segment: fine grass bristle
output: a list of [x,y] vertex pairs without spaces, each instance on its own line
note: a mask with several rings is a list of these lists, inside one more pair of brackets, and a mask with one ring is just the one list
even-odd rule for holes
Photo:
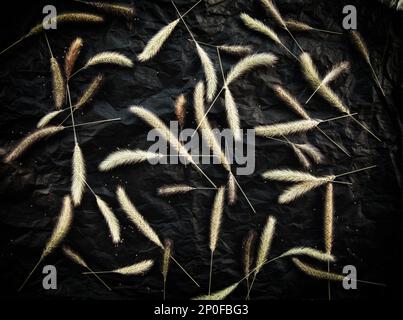
[[83,41],[82,38],[78,37],[71,44],[67,53],[65,57],[65,65],[64,67],[65,71],[65,75],[68,81],[73,71],[76,61],[77,60],[83,45]]
[[79,109],[91,101],[100,87],[102,83],[104,78],[102,74],[98,74],[92,81],[88,86],[82,95],[77,102],[73,107],[75,109]]
[[133,67],[133,63],[129,58],[122,54],[121,53],[105,51],[97,54],[88,60],[84,67],[85,68],[87,68],[91,66],[102,64],[112,64],[130,68]]
[[73,155],[72,164],[72,172],[73,170],[72,178],[71,193],[74,206],[79,206],[81,203],[85,188],[86,170],[85,162],[82,151],[79,145],[75,144]]
[[24,154],[28,150],[35,144],[40,141],[53,135],[65,129],[61,126],[53,126],[37,130],[21,140],[13,150],[4,158],[4,162],[7,163],[14,161]]
[[54,101],[56,110],[60,110],[62,107],[64,103],[65,99],[65,81],[60,67],[58,61],[53,57],[52,56],[50,61],[51,67],[52,79],[53,91]]
[[206,78],[206,82],[207,86],[206,89],[206,93],[207,101],[210,102],[214,99],[217,88],[218,82],[216,73],[213,62],[211,60],[206,51],[196,42],[195,44],[196,46],[197,52],[201,61],[204,71]]
[[194,298],[190,299],[193,300],[223,300],[237,288],[239,284],[239,282],[238,282],[226,288],[216,292],[208,295],[204,295]]
[[133,204],[128,197],[124,189],[119,185],[116,192],[120,204],[123,210],[127,215],[130,220],[134,223],[142,234],[158,246],[163,249],[164,247],[161,242],[158,236],[155,232],[140,213],[136,209]]
[[149,60],[155,56],[160,50],[177,25],[179,23],[180,19],[176,19],[169,24],[164,27],[156,34],[150,39],[145,47],[142,52],[137,57],[140,62],[144,62]]
[[306,132],[315,128],[319,125],[320,122],[313,119],[307,120],[302,120],[285,123],[271,125],[259,126],[255,127],[255,131],[257,136],[268,137],[283,136],[302,132]]
[[338,281],[342,281],[346,277],[343,275],[341,275],[333,273],[323,271],[312,267],[302,262],[300,259],[296,258],[292,258],[293,263],[302,271],[306,274],[314,278],[323,280]]
[[127,165],[140,163],[154,159],[158,159],[162,157],[162,155],[146,151],[135,149],[137,150],[122,150],[114,152],[110,154],[100,163],[98,167],[100,171],[109,171],[113,169],[118,167]]

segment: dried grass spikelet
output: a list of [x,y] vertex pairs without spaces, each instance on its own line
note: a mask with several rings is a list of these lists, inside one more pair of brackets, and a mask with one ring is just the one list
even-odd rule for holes
[[285,22],[288,29],[292,31],[303,31],[301,32],[308,31],[312,31],[316,29],[312,27],[305,23],[292,19],[287,19]]
[[276,220],[273,216],[269,216],[260,238],[260,243],[259,248],[257,253],[255,273],[256,274],[260,271],[263,265],[263,264],[267,257],[270,250],[275,230]]
[[82,151],[79,145],[77,143],[74,148],[72,163],[72,172],[73,170],[72,178],[71,193],[74,206],[80,205],[83,195],[85,188],[86,171],[85,162]]
[[140,106],[133,106],[129,108],[130,112],[134,114],[140,118],[144,121],[150,126],[156,129],[164,138],[171,146],[173,148],[178,151],[179,155],[185,158],[189,163],[194,164],[192,157],[175,136],[161,120],[153,113]]
[[221,45],[217,47],[219,48],[218,49],[224,52],[232,55],[243,56],[248,55],[253,53],[253,49],[252,46],[246,45]]
[[306,79],[310,84],[313,89],[320,87],[318,90],[319,94],[334,107],[338,109],[344,113],[349,113],[348,109],[343,103],[337,95],[328,86],[324,85],[320,86],[322,81],[317,70],[317,69],[308,53],[302,53],[300,57],[302,71]]
[[98,196],[96,196],[96,201],[97,205],[105,220],[108,226],[112,240],[113,243],[116,244],[121,241],[120,230],[120,225],[118,220],[113,212],[106,202],[103,200]]
[[128,266],[112,270],[111,273],[116,273],[124,275],[136,275],[143,274],[151,269],[154,264],[154,260],[145,260],[138,263]]
[[237,199],[237,187],[234,175],[231,173],[230,172],[228,176],[227,189],[227,195],[228,203],[229,205],[233,205],[236,203]]
[[271,125],[259,126],[255,127],[255,131],[257,136],[268,137],[273,137],[277,136],[293,134],[302,132],[306,132],[315,128],[319,125],[319,121],[312,119],[308,120],[304,120],[294,121],[289,122]]
[[164,282],[166,282],[167,277],[168,273],[171,256],[173,249],[173,241],[168,239],[164,241],[164,243],[163,256],[161,268],[161,272],[163,276]]
[[135,13],[135,9],[131,6],[127,5],[110,3],[98,2],[92,2],[82,1],[78,0],[78,2],[84,3],[97,9],[115,15],[119,16],[123,16],[127,18],[133,17]]
[[280,45],[284,45],[283,44],[277,35],[272,29],[262,22],[252,17],[245,13],[242,13],[240,16],[245,26],[249,28],[265,35],[275,42],[276,43]]
[[246,278],[248,283],[249,281],[249,275],[251,271],[251,268],[253,264],[254,256],[254,250],[255,242],[257,234],[254,230],[250,230],[245,238],[243,242],[243,269],[244,275],[248,278]]
[[312,267],[304,263],[300,260],[297,258],[292,258],[293,263],[302,271],[308,275],[317,279],[327,280],[334,281],[342,281],[346,277],[345,276],[333,273],[323,271]]
[[187,185],[181,184],[177,184],[179,185],[169,185],[158,188],[157,192],[159,196],[160,195],[167,196],[172,195],[181,194],[189,192],[195,190],[195,188]]
[[313,248],[303,247],[296,247],[287,251],[281,255],[281,257],[296,256],[307,256],[314,259],[321,261],[328,262],[333,262],[335,261],[335,257],[329,253],[325,253],[320,251]]
[[120,186],[118,186],[117,191],[117,196],[120,204],[122,208],[126,213],[129,218],[137,227],[142,234],[154,243],[161,248],[164,248],[158,236],[148,223],[145,220],[143,216],[139,213],[130,200],[127,195],[124,189]]
[[121,53],[105,51],[97,54],[88,60],[84,67],[82,68],[87,68],[91,66],[102,64],[113,64],[121,66],[130,68],[133,67],[133,63],[129,58],[122,54]]
[[221,163],[225,169],[229,172],[231,172],[231,166],[228,160],[222,150],[216,138],[208,121],[207,116],[204,120],[205,111],[204,100],[204,84],[200,81],[196,86],[194,92],[194,108],[196,121],[200,126],[202,136],[206,143],[212,151],[214,155],[220,158]]
[[210,102],[214,99],[217,88],[218,82],[216,72],[213,63],[208,55],[204,49],[196,42],[196,48],[202,64],[206,78],[206,85],[207,83],[206,93],[207,101]]
[[71,44],[67,53],[65,57],[65,65],[64,67],[66,78],[69,79],[73,71],[75,64],[76,61],[80,53],[81,49],[83,45],[83,41],[82,38],[78,37]]
[[72,108],[79,109],[91,101],[91,100],[94,96],[100,87],[104,78],[102,74],[98,74],[92,81],[88,86],[80,98]]
[[280,99],[293,109],[293,111],[297,113],[299,115],[306,120],[307,120],[311,119],[307,112],[305,110],[297,100],[296,98],[291,95],[289,91],[286,90],[286,89],[279,85],[275,85],[274,87],[273,85],[273,89],[278,98]]
[[295,185],[289,188],[284,192],[283,192],[279,198],[279,203],[281,204],[285,204],[289,203],[305,194],[310,191],[327,183],[333,180],[335,176],[333,176],[327,179],[325,179],[314,181],[302,182]]
[[333,184],[329,182],[326,186],[325,204],[324,213],[324,239],[326,252],[330,254],[332,252],[333,236],[333,229],[334,207],[334,203]]
[[65,97],[65,84],[64,77],[63,77],[61,69],[57,61],[54,57],[51,57],[50,63],[51,63],[52,82],[53,88],[53,92],[55,107],[58,111],[59,110],[61,109],[64,103]]
[[73,208],[70,196],[65,196],[63,200],[63,205],[56,225],[53,230],[52,234],[45,247],[42,254],[40,259],[42,260],[48,255],[57,247],[58,247],[65,237],[70,229],[73,218]]
[[354,45],[355,45],[357,49],[363,57],[365,61],[367,64],[371,64],[370,55],[369,56],[369,51],[361,35],[358,31],[352,30],[350,31],[350,35]]
[[185,96],[182,94],[178,96],[175,102],[175,114],[181,128],[182,129],[184,128],[186,117],[186,101],[187,103]]
[[240,120],[238,110],[233,96],[228,86],[225,90],[225,106],[229,128],[230,128],[234,137],[234,140],[239,141],[241,140],[241,135]]
[[52,120],[58,115],[64,111],[62,110],[55,110],[57,111],[53,111],[49,113],[48,113],[39,120],[37,124],[37,128],[40,129],[44,127]]
[[288,29],[287,28],[286,24],[281,15],[279,11],[272,0],[260,0],[260,1],[264,7],[271,15],[278,25],[286,29]]
[[322,163],[322,162],[324,158],[323,154],[321,153],[319,149],[312,145],[308,143],[304,144],[296,144],[295,146],[302,151],[308,155],[314,162],[318,164]]
[[222,216],[224,208],[224,203],[225,189],[224,187],[220,187],[217,192],[213,204],[210,225],[210,238],[209,247],[212,253],[213,252],[215,251],[218,240],[218,237],[221,225],[222,220]]
[[226,78],[226,86],[228,86],[234,81],[242,76],[247,72],[255,68],[266,66],[270,67],[274,65],[278,60],[276,56],[272,54],[268,53],[261,53],[257,54],[254,54],[246,57],[239,61],[236,65],[232,67]]
[[150,39],[145,47],[142,52],[137,57],[140,62],[144,62],[149,60],[155,56],[160,50],[163,45],[167,39],[171,34],[179,22],[181,20],[178,18],[170,23],[164,27],[156,34]]
[[131,164],[135,164],[144,162],[153,159],[157,159],[162,157],[162,155],[147,151],[140,150],[136,149],[137,150],[122,150],[114,152],[110,154],[100,163],[98,167],[100,171],[109,171],[117,167]]
[[74,251],[68,246],[66,245],[65,244],[62,248],[64,254],[68,257],[73,261],[79,265],[85,268],[88,268],[88,266],[86,262]]
[[305,155],[295,144],[292,144],[290,145],[292,149],[296,155],[299,161],[303,166],[305,169],[309,169],[311,166],[311,164],[309,160]]
[[190,299],[193,300],[223,300],[237,288],[239,284],[239,282],[238,282],[226,288],[216,292],[209,295],[204,295],[194,298]]
[[37,130],[21,140],[13,150],[5,157],[4,162],[9,163],[17,159],[22,155],[35,144],[41,140],[42,140],[56,134],[57,133],[62,131],[65,128],[61,126],[53,126]]
[[[66,13],[58,15],[48,19],[52,22],[56,20],[57,24],[62,23],[70,23],[75,22],[80,23],[92,23],[96,24],[104,22],[104,21],[103,17],[98,15],[77,12],[74,12],[70,13]],[[34,35],[39,33],[43,31],[43,23],[39,23],[39,24],[32,28],[27,35],[28,36]]]
[[270,180],[290,182],[300,182],[323,181],[327,182],[326,178],[314,176],[308,173],[287,169],[282,169],[278,170],[271,170],[267,171],[262,174],[263,179]]

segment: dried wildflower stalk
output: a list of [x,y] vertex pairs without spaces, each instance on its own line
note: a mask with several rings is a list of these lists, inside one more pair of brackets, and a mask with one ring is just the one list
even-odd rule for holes
[[56,225],[53,230],[52,234],[45,247],[39,260],[27,277],[18,290],[21,291],[33,273],[46,256],[47,256],[57,248],[64,239],[70,229],[72,223],[73,217],[73,209],[72,202],[70,196],[64,196],[62,208]]
[[37,130],[21,140],[17,145],[4,159],[4,163],[9,163],[16,160],[21,156],[35,144],[40,141],[64,130],[64,127],[58,126],[54,126],[46,128]]
[[155,56],[160,50],[165,42],[171,34],[177,25],[179,23],[180,19],[176,19],[166,26],[164,27],[155,35],[150,39],[145,47],[142,52],[137,57],[140,62],[144,62],[149,60]]

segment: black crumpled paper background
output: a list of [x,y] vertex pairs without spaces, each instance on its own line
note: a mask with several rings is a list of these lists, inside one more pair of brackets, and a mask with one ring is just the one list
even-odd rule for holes
[[[182,92],[188,99],[187,126],[195,128],[191,103],[194,86],[204,75],[199,59],[183,25],[179,24],[159,54],[149,62],[127,69],[110,66],[93,68],[76,77],[71,84],[73,100],[77,99],[85,87],[98,72],[105,73],[106,81],[92,103],[76,116],[77,123],[120,117],[120,123],[81,128],[78,132],[88,169],[88,182],[96,192],[111,205],[123,227],[123,242],[116,247],[111,243],[106,225],[90,192],[86,192],[82,206],[76,209],[73,226],[65,242],[80,254],[94,270],[109,270],[149,258],[157,259],[155,267],[144,276],[102,275],[114,291],[108,292],[94,277],[81,274],[84,270],[63,256],[59,249],[43,263],[56,265],[58,272],[58,290],[43,290],[40,267],[20,294],[16,290],[37,261],[57,219],[63,196],[69,192],[73,135],[71,129],[39,144],[18,161],[10,165],[0,164],[0,290],[2,298],[90,299],[162,299],[162,279],[159,268],[160,250],[136,230],[119,207],[115,194],[117,185],[123,185],[136,206],[163,239],[174,240],[175,256],[202,286],[198,289],[175,264],[171,264],[167,287],[167,299],[187,299],[207,292],[209,257],[208,241],[210,213],[214,192],[200,191],[176,197],[160,198],[155,191],[162,184],[184,183],[200,186],[209,185],[193,168],[176,165],[152,166],[145,164],[121,168],[109,173],[100,173],[96,167],[110,153],[120,148],[148,148],[146,138],[149,127],[126,111],[129,105],[140,105],[155,112],[166,122],[174,120],[173,101]],[[402,49],[401,14],[376,1],[350,1],[278,0],[277,4],[285,17],[297,19],[320,28],[341,31],[342,7],[347,4],[356,4],[359,19],[358,26],[369,47],[373,63],[380,76],[387,98],[383,98],[372,79],[368,68],[350,44],[348,37],[318,33],[297,33],[296,37],[303,48],[311,54],[321,73],[325,74],[336,63],[346,59],[352,63],[351,73],[338,79],[331,85],[346,103],[383,140],[379,143],[349,119],[323,125],[324,130],[347,148],[353,157],[349,158],[316,131],[292,137],[293,141],[310,141],[326,155],[326,163],[313,167],[313,174],[335,174],[375,164],[378,168],[342,178],[353,183],[352,187],[335,184],[335,238],[334,253],[337,258],[330,270],[341,273],[344,265],[354,265],[358,271],[358,279],[384,283],[387,287],[359,284],[357,290],[344,290],[340,284],[331,284],[332,299],[394,299],[402,282],[402,152],[401,143]],[[288,205],[279,205],[276,200],[286,184],[263,181],[260,176],[265,170],[277,168],[302,169],[291,150],[283,143],[257,138],[256,169],[252,176],[239,176],[239,181],[258,212],[254,215],[243,198],[233,207],[226,207],[219,245],[214,257],[213,290],[224,288],[242,278],[241,255],[242,240],[251,228],[261,232],[268,215],[273,215],[279,220],[270,256],[274,257],[295,246],[323,247],[322,233],[323,187]],[[256,0],[205,0],[185,18],[197,40],[215,44],[252,44],[258,52],[272,52],[280,58],[276,68],[254,70],[233,84],[233,91],[244,127],[299,119],[272,92],[270,85],[281,84],[304,102],[311,92],[301,73],[298,64],[271,41],[245,28],[240,22],[239,13],[245,12],[265,21],[274,28],[295,54],[298,49],[285,32],[276,27]],[[29,39],[0,57],[0,150],[3,154],[34,129],[38,120],[53,108],[48,50],[42,35]],[[62,64],[66,49],[75,37],[80,36],[86,41],[77,65],[82,66],[88,58],[101,51],[117,51],[134,59],[155,32],[178,17],[169,0],[162,1],[135,1],[137,16],[130,22],[106,14],[107,23],[96,27],[81,25],[63,26],[48,35],[55,55]],[[281,259],[266,266],[258,276],[251,295],[252,299],[328,299],[327,282],[312,279],[300,272],[289,259]],[[1,49],[14,41],[42,19],[42,7],[52,1],[14,2],[13,9],[1,11]],[[307,107],[313,116],[323,119],[340,115],[317,95]],[[210,122],[221,128],[226,126],[222,97],[210,113]],[[226,184],[226,173],[218,164],[202,167],[217,184]],[[92,11],[87,6],[71,1],[54,1],[59,11]],[[247,290],[243,283],[229,299],[244,299]],[[236,58],[224,54],[223,61],[225,72],[237,62]],[[179,10],[184,13],[195,1],[176,0]],[[215,49],[205,47],[219,72],[219,67]],[[311,262],[324,270],[326,265]]]

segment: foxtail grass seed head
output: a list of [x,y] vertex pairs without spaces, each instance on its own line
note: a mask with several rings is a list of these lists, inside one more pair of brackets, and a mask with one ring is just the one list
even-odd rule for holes
[[204,295],[191,299],[194,300],[223,300],[229,295],[238,287],[239,283],[236,283],[226,288],[216,292],[209,295]]
[[66,78],[69,79],[74,69],[75,64],[80,53],[81,49],[83,45],[83,41],[82,38],[78,37],[71,44],[67,53],[65,57],[65,68],[64,66]]
[[296,258],[292,258],[293,263],[302,271],[306,274],[314,278],[323,280],[338,281],[342,281],[346,277],[345,276],[333,273],[323,271],[312,267],[302,262],[300,259]]
[[112,239],[112,242],[115,244],[119,243],[121,239],[120,234],[120,225],[118,220],[113,212],[106,202],[103,200],[98,196],[96,196],[96,201],[97,205],[105,220],[108,226],[109,231]]
[[64,103],[65,99],[65,82],[62,74],[61,69],[57,61],[54,57],[51,57],[51,69],[52,77],[53,93],[55,106],[56,110],[60,110],[62,107]]
[[84,260],[74,251],[68,246],[66,245],[65,244],[62,248],[64,254],[74,262],[81,266],[85,268],[88,268],[88,266]]
[[217,88],[218,82],[216,73],[213,62],[211,60],[206,51],[196,42],[196,48],[202,64],[206,78],[206,82],[207,86],[206,93],[207,101],[210,102],[214,99]]
[[281,257],[298,256],[307,256],[311,258],[315,259],[319,261],[329,262],[333,262],[335,261],[335,257],[329,253],[325,253],[313,248],[305,247],[296,247],[287,251],[281,255]]
[[321,180],[304,182],[299,183],[289,188],[284,192],[283,192],[279,198],[279,203],[282,204],[286,204],[291,202],[299,198],[308,192],[317,188],[329,182],[325,179]]
[[194,92],[194,110],[196,122],[200,125],[201,133],[204,140],[209,147],[213,154],[220,158],[221,163],[225,169],[229,172],[231,172],[231,166],[228,160],[225,155],[222,151],[220,146],[216,138],[208,121],[208,119],[205,115],[204,94],[204,84],[200,81],[196,86]]
[[320,87],[317,92],[334,107],[338,109],[344,113],[350,113],[348,109],[336,94],[328,86],[324,85],[320,86],[322,81],[317,70],[317,69],[308,53],[303,53],[300,57],[302,71],[306,79],[314,90]]
[[[70,23],[79,23],[98,24],[104,22],[104,20],[102,16],[97,15],[78,12],[73,12],[71,13],[67,13],[58,15],[55,17],[50,18],[46,21],[51,22],[52,22],[56,21],[59,26],[59,24]],[[28,36],[35,35],[43,31],[43,23],[40,23],[31,29],[27,35]]]
[[48,113],[39,120],[37,124],[37,128],[40,129],[46,126],[47,124],[61,113],[64,111],[62,110],[55,110],[57,111],[53,111],[49,113]]
[[169,269],[169,266],[172,253],[173,249],[173,244],[172,240],[166,239],[164,242],[163,256],[162,263],[161,272],[163,276],[164,281],[166,281]]
[[310,31],[316,30],[314,28],[305,23],[293,19],[289,19],[285,21],[287,28],[291,31],[297,31],[301,32]]
[[210,226],[210,240],[209,245],[211,252],[214,252],[216,248],[218,240],[221,225],[223,212],[224,208],[224,203],[225,191],[224,187],[220,187],[218,190],[214,200],[211,217]]
[[259,126],[255,127],[255,132],[257,136],[268,137],[273,137],[293,134],[297,133],[306,132],[315,128],[319,125],[320,122],[316,120],[311,119],[309,120],[302,120],[285,123],[271,125]]
[[135,12],[135,10],[133,6],[120,4],[97,2],[80,1],[78,2],[84,3],[97,9],[117,16],[122,16],[126,18],[129,18],[134,16]]
[[220,45],[222,46],[218,46],[219,50],[224,52],[228,54],[239,56],[244,56],[249,55],[253,53],[253,47],[248,45]]
[[155,56],[161,49],[163,45],[169,37],[179,22],[181,20],[178,18],[163,28],[149,40],[147,44],[143,50],[137,57],[140,62],[145,62],[149,60]]
[[323,162],[324,156],[320,151],[319,149],[312,145],[308,143],[304,144],[297,144],[295,145],[298,149],[302,151],[307,155],[317,164],[319,164]]
[[102,161],[99,166],[99,170],[105,172],[121,166],[142,163],[146,161],[154,159],[158,159],[162,157],[162,155],[147,151],[140,150],[136,149],[137,150],[122,150],[114,152],[107,156],[107,158]]
[[286,29],[287,28],[286,24],[281,15],[279,11],[273,1],[274,0],[260,0],[260,1],[265,9],[269,12],[272,17],[276,22],[278,25]]
[[158,188],[157,193],[159,194],[157,195],[167,196],[171,195],[182,194],[195,190],[195,188],[194,187],[182,184],[177,184],[179,185],[168,185]]
[[229,86],[233,82],[238,79],[246,73],[251,70],[260,67],[271,67],[275,65],[278,60],[276,56],[272,54],[268,53],[258,53],[260,54],[255,54],[247,56],[238,62],[230,71],[227,76],[226,81],[226,85]]
[[276,223],[276,218],[272,216],[269,216],[260,238],[260,243],[259,248],[257,253],[256,266],[255,273],[257,274],[261,269],[263,265],[263,264],[267,257],[271,248],[273,236],[274,236],[275,229]]
[[17,145],[4,159],[4,163],[9,163],[16,160],[21,156],[34,145],[40,141],[53,135],[65,129],[61,126],[52,126],[37,130],[21,140]]
[[57,247],[58,247],[65,237],[70,229],[72,223],[73,217],[73,209],[72,202],[70,196],[64,196],[62,208],[56,225],[53,230],[52,234],[45,247],[42,253],[41,258],[42,259],[49,255]]
[[278,36],[272,29],[262,22],[252,17],[245,13],[242,13],[240,16],[245,26],[252,30],[256,31],[263,34],[268,37],[277,44],[282,45],[282,43]]
[[133,67],[133,63],[129,58],[122,54],[116,52],[112,52],[106,51],[97,54],[88,60],[88,61],[84,67],[85,68],[87,68],[91,66],[102,64],[111,64],[118,65],[124,67],[132,68]]
[[246,276],[250,274],[252,265],[253,265],[255,248],[255,242],[257,235],[255,231],[254,230],[250,230],[247,235],[244,239],[243,244],[243,267],[244,275]]
[[234,140],[239,141],[241,140],[242,136],[241,134],[240,121],[238,110],[233,96],[229,88],[225,88],[225,106],[229,128],[230,128],[234,138]]
[[273,89],[278,98],[280,99],[288,105],[295,112],[303,118],[304,119],[309,121],[310,117],[306,111],[297,100],[296,98],[291,95],[291,93],[281,86],[280,85],[276,85],[272,87],[274,88]]
[[291,144],[291,147],[294,152],[296,155],[299,161],[305,169],[309,169],[311,166],[311,164],[309,160],[305,155],[295,144]]
[[182,129],[183,129],[185,125],[186,115],[186,101],[187,103],[185,96],[182,94],[178,96],[175,102],[175,114],[181,128]]
[[329,182],[326,186],[325,205],[324,212],[325,210],[324,219],[324,239],[326,252],[329,254],[332,252],[333,240],[333,231],[334,209],[334,201],[333,184]]
[[367,64],[371,64],[370,58],[369,51],[361,35],[358,31],[352,30],[351,29],[350,34],[353,43],[356,47],[356,48],[362,56],[366,62]]
[[104,78],[102,74],[98,74],[92,81],[86,89],[80,98],[77,102],[73,107],[76,109],[80,109],[81,108],[85,105],[90,102],[97,92],[100,87],[102,83]]
[[234,175],[231,173],[228,174],[227,191],[227,195],[228,203],[230,206],[235,204],[237,200],[237,187]]
[[271,170],[267,171],[262,174],[263,179],[268,180],[280,181],[291,182],[303,182],[318,181],[322,181],[327,182],[326,178],[314,176],[308,173],[294,170],[286,169],[277,169],[275,170]]
[[79,206],[81,203],[85,188],[86,170],[85,162],[82,151],[79,145],[77,143],[74,148],[72,163],[72,172],[73,170],[72,178],[71,193],[73,202],[75,207]]
[[132,203],[128,197],[124,189],[120,185],[117,189],[117,194],[118,200],[122,208],[127,215],[130,220],[134,223],[142,234],[158,246],[163,249],[164,247],[155,231],[154,231],[144,218],[137,210]]
[[145,260],[138,263],[128,266],[112,270],[111,272],[120,274],[125,275],[141,275],[145,273],[151,269],[154,264],[154,260]]

